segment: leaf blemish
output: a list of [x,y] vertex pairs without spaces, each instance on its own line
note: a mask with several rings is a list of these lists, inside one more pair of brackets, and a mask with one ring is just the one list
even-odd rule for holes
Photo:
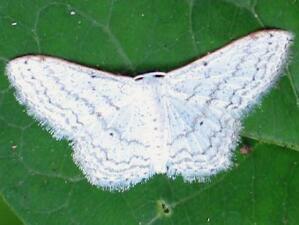
[[157,212],[158,210],[157,214],[161,217],[167,217],[171,216],[172,212],[171,206],[163,200],[158,200],[157,203]]
[[242,155],[246,155],[252,152],[252,147],[248,145],[245,145],[240,148],[240,152]]

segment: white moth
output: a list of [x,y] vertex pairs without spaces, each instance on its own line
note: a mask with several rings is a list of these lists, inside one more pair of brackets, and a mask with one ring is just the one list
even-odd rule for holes
[[185,66],[167,73],[157,72],[143,74],[133,78],[115,75],[48,56],[32,55],[17,58],[9,62],[6,69],[11,84],[15,87],[18,100],[27,107],[28,111],[58,139],[65,138],[71,142],[74,151],[73,156],[74,160],[92,184],[113,190],[124,190],[158,173],[167,174],[170,178],[180,174],[186,181],[203,180],[231,166],[232,153],[237,143],[242,116],[277,79],[287,58],[288,50],[293,38],[291,33],[279,30],[265,30],[251,34],[236,41]]

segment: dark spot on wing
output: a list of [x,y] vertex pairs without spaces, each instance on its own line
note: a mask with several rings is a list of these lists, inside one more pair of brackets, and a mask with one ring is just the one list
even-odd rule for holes
[[137,81],[144,79],[143,78],[143,77],[139,77],[134,80]]
[[165,76],[161,74],[157,74],[153,76],[159,78],[160,78]]

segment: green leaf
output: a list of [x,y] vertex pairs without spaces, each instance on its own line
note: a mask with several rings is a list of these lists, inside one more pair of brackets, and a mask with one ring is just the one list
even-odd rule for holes
[[295,150],[299,151],[299,109],[296,105],[296,99],[293,93],[291,88],[290,83],[287,77],[283,77],[283,79],[274,87],[269,95],[264,98],[261,105],[253,110],[249,116],[244,122],[245,129],[243,131],[243,136],[269,143],[282,146],[286,146]]
[[243,1],[231,0],[221,1],[209,0],[179,1],[175,0],[89,1],[76,1],[16,0],[6,1],[0,0],[0,179],[0,191],[5,199],[25,224],[201,224],[296,224],[299,219],[298,165],[299,155],[299,114],[296,105],[299,80],[297,74],[299,70],[298,59],[299,47],[296,40],[293,49],[293,58],[284,77],[261,102],[259,107],[252,111],[244,121],[244,129],[242,134],[254,150],[250,153],[242,156],[236,149],[235,164],[231,170],[220,174],[205,183],[184,183],[181,178],[171,180],[164,176],[158,176],[123,193],[111,193],[91,186],[75,166],[71,158],[72,151],[66,141],[56,141],[32,119],[16,101],[4,72],[5,65],[7,61],[18,56],[28,54],[45,54],[63,58],[110,71],[130,75],[151,71],[167,71],[183,65],[201,56],[253,31],[265,28],[281,28],[299,35],[299,3],[292,0],[249,0]]
[[0,225],[20,225],[22,224],[18,219],[8,207],[5,203],[1,197],[0,198]]

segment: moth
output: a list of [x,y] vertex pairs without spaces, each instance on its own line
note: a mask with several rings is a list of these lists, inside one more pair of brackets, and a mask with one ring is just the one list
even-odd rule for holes
[[125,190],[142,181],[148,179],[155,174],[165,174],[170,178],[180,175],[187,181],[202,181],[219,172],[230,167],[232,163],[232,155],[237,143],[241,126],[240,122],[243,116],[274,83],[278,78],[287,59],[289,48],[293,40],[293,35],[289,32],[281,30],[261,30],[239,39],[187,65],[168,72],[152,72],[132,77],[120,76],[52,57],[39,55],[28,55],[14,59],[6,65],[6,74],[15,90],[18,101],[28,109],[28,113],[32,116],[51,132],[56,139],[68,139],[73,148],[73,158],[92,185],[112,190]]

